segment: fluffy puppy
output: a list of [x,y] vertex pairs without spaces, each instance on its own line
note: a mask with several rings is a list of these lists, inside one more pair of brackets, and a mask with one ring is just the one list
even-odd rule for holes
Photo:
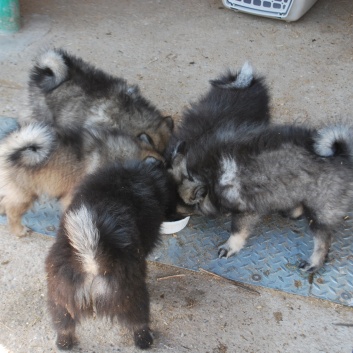
[[307,272],[315,272],[322,266],[329,251],[331,237],[337,225],[350,209],[353,196],[353,130],[345,126],[331,126],[318,130],[295,126],[249,127],[244,125],[232,133],[229,129],[219,130],[210,138],[202,140],[197,148],[190,150],[186,156],[186,164],[190,181],[189,185],[180,185],[179,190],[181,198],[188,204],[196,204],[204,214],[211,214],[217,211],[232,212],[231,235],[227,242],[219,247],[219,257],[229,257],[242,249],[253,228],[262,216],[274,212],[295,210],[298,215],[303,211],[309,221],[310,228],[314,236],[314,249],[309,261],[304,261],[298,266]]
[[162,163],[148,157],[144,162],[132,162],[107,166],[86,177],[77,190],[72,202],[63,216],[56,240],[46,259],[49,308],[57,335],[56,345],[61,349],[71,349],[76,342],[75,328],[81,319],[94,314],[112,319],[116,317],[133,332],[135,345],[142,349],[150,348],[153,340],[149,327],[150,305],[146,279],[146,258],[159,241],[160,227],[171,208],[169,194],[171,189],[168,184],[170,180]]
[[159,153],[163,153],[173,130],[173,121],[171,117],[164,117],[153,104],[143,97],[137,85],[130,85],[122,78],[112,76],[61,49],[49,49],[40,55],[31,71],[28,89],[28,109],[23,112],[20,119],[21,123],[27,123],[34,120],[53,124],[56,128],[68,134],[71,130],[83,127],[90,130],[91,134],[100,134],[100,127],[114,127],[138,137],[141,133],[150,138],[150,142]]
[[[211,85],[210,90],[196,102],[192,103],[190,108],[185,111],[180,125],[170,141],[166,158],[169,163],[170,173],[179,185],[188,189],[192,187],[186,166],[186,161],[185,156],[188,151],[199,148],[201,140],[207,140],[216,131],[225,127],[231,132],[235,131],[243,124],[253,124],[254,126],[262,124],[266,125],[270,122],[269,103],[269,96],[268,89],[262,77],[255,75],[251,66],[246,62],[241,69],[236,73],[229,71],[214,80],[210,81]],[[196,192],[203,196],[204,189],[200,188]]]
[[142,160],[148,156],[161,157],[149,144],[115,129],[101,131],[99,139],[84,129],[68,138],[59,137],[51,126],[43,123],[31,123],[11,133],[0,142],[0,212],[6,213],[11,232],[18,236],[25,236],[30,230],[21,224],[21,216],[30,208],[32,204],[40,195],[45,194],[60,199],[64,209],[70,203],[74,187],[80,182],[85,175],[110,162],[132,159]]

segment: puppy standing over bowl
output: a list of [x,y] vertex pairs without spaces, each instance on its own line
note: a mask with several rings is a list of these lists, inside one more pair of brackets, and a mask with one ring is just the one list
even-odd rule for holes
[[353,129],[347,126],[337,125],[315,130],[297,126],[248,127],[243,125],[235,133],[226,128],[217,131],[206,139],[199,141],[198,148],[193,148],[186,156],[186,166],[190,180],[188,184],[182,183],[179,187],[179,194],[187,204],[196,204],[204,214],[211,214],[217,211],[232,212],[231,234],[227,242],[219,247],[219,257],[228,257],[240,251],[261,216],[278,211],[302,210],[309,220],[309,224],[314,236],[314,249],[309,261],[304,261],[298,266],[308,272],[315,272],[322,266],[329,251],[331,237],[337,225],[350,209],[353,198]]
[[45,51],[38,57],[34,66],[31,71],[28,89],[28,108],[21,113],[20,121],[21,125],[34,121],[50,123],[55,126],[59,134],[69,135],[72,129],[74,134],[83,127],[93,134],[100,134],[101,128],[115,127],[127,133],[137,137],[142,135],[149,138],[149,142],[159,153],[163,153],[173,130],[173,121],[171,117],[163,117],[159,110],[141,94],[137,85],[128,85],[125,79],[112,76],[82,60],[68,53],[62,49],[50,49]]
[[32,204],[40,195],[45,194],[59,199],[64,209],[71,202],[72,194],[75,187],[85,175],[110,162],[132,159],[142,160],[148,156],[152,156],[158,159],[160,155],[146,142],[115,129],[101,129],[99,138],[92,136],[87,130],[82,129],[77,133],[65,138],[58,136],[55,129],[44,123],[31,123],[11,133],[0,142],[0,211],[7,215],[11,232],[18,236],[25,236],[30,230],[21,224],[21,216],[30,208]]
[[159,241],[161,223],[174,208],[172,201],[174,196],[169,194],[172,189],[169,185],[170,179],[162,163],[148,157],[145,161],[111,165],[97,171],[86,178],[78,188],[72,202],[63,216],[56,240],[49,253],[46,260],[49,306],[53,324],[57,332],[57,346],[62,349],[71,349],[76,342],[75,328],[81,319],[95,313],[99,316],[116,317],[133,332],[135,344],[142,349],[149,348],[153,341],[149,328],[149,296],[146,283],[146,257]]
[[[186,188],[191,181],[186,166],[186,154],[196,148],[200,148],[200,140],[207,140],[209,135],[225,126],[227,130],[231,133],[235,131],[245,123],[249,126],[266,125],[270,122],[269,96],[268,89],[262,77],[253,73],[253,69],[249,63],[245,63],[241,69],[236,73],[229,71],[218,78],[211,81],[211,86],[208,92],[196,102],[192,103],[190,108],[185,111],[180,125],[172,137],[168,149],[168,153],[166,158],[170,165],[170,172],[178,185],[184,185]],[[207,195],[197,195],[203,193],[205,189],[201,188],[196,191],[195,198]],[[197,208],[193,208],[193,212],[197,212]]]

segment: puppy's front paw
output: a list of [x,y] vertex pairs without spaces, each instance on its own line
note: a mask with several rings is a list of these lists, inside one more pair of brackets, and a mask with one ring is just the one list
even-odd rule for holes
[[311,264],[308,262],[303,260],[299,263],[298,268],[303,271],[309,273],[314,273],[318,271],[319,269],[319,267]]
[[239,252],[243,247],[245,243],[245,238],[244,238],[237,233],[230,236],[226,243],[222,244],[218,249],[218,257],[221,258],[225,257],[228,258],[233,255]]
[[238,252],[239,250],[231,248],[228,243],[227,241],[225,244],[221,245],[218,249],[218,257],[221,258],[228,258]]
[[221,245],[218,249],[218,257],[220,258],[227,257],[228,251],[227,249],[226,249],[222,246]]

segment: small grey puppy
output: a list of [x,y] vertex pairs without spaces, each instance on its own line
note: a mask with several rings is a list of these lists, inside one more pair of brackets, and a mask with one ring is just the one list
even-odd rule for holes
[[113,76],[68,53],[62,49],[50,49],[43,52],[37,59],[31,71],[28,88],[28,107],[21,113],[20,122],[22,124],[32,121],[46,122],[54,125],[59,133],[63,135],[74,134],[82,128],[90,130],[91,134],[99,134],[101,127],[115,127],[127,133],[137,137],[141,135],[149,139],[149,143],[160,153],[163,153],[172,133],[174,124],[171,117],[164,117],[158,109],[141,94],[138,86],[128,84],[125,79]]
[[232,213],[231,234],[227,242],[219,247],[219,257],[228,257],[239,252],[243,247],[249,235],[262,216],[277,211],[294,211],[298,217],[302,211],[309,221],[310,228],[314,236],[314,249],[309,261],[304,261],[298,266],[306,272],[315,272],[322,266],[329,251],[331,237],[337,225],[351,208],[353,197],[353,129],[343,125],[330,126],[317,130],[296,126],[282,126],[258,127],[242,125],[235,133],[226,127],[216,130],[213,135],[199,141],[198,147],[188,151],[185,157],[189,177],[188,184],[179,184],[179,194],[185,203],[195,205],[205,214],[214,214],[218,212],[228,212]]

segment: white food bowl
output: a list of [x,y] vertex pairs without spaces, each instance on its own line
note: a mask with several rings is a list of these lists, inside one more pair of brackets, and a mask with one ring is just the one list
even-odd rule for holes
[[164,222],[162,224],[160,230],[161,234],[172,234],[178,232],[184,228],[188,224],[190,217],[191,216],[189,216],[182,219],[176,221]]
[[230,9],[237,11],[244,12],[250,14],[278,19],[288,21],[296,21],[301,17],[314,5],[317,0],[222,0],[224,6]]

